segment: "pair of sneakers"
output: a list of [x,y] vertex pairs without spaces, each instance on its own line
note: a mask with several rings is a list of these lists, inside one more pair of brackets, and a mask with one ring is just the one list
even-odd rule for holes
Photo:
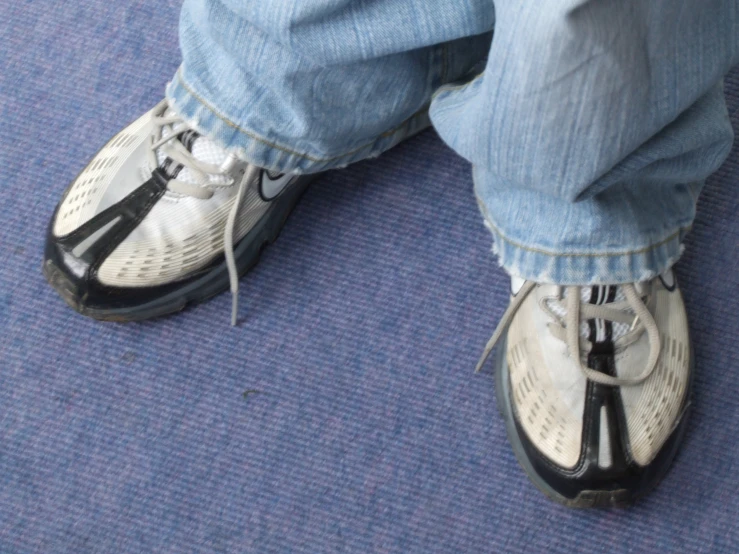
[[[667,471],[685,430],[692,371],[692,355],[683,300],[671,271],[648,282],[607,286],[559,286],[512,279],[511,301],[477,368],[481,368],[497,342],[496,377],[498,402],[514,452],[529,477],[548,497],[572,507],[626,505],[652,489]],[[170,314],[229,289],[234,297],[232,323],[237,319],[238,279],[256,263],[262,246],[273,241],[314,175],[274,174],[241,160],[187,123],[164,101],[109,140],[67,189],[50,222],[43,266],[44,275],[61,297],[78,312],[101,320],[134,321]]]

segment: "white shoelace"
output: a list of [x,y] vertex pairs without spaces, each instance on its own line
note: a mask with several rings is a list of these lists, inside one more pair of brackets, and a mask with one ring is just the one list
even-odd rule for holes
[[[555,319],[547,326],[554,336],[567,344],[570,355],[586,378],[600,384],[612,386],[634,386],[643,383],[652,373],[656,366],[661,348],[659,332],[656,322],[633,284],[620,285],[627,300],[603,305],[582,304],[580,287],[565,287],[566,293],[564,300],[554,300],[562,303],[567,312],[564,318],[559,318],[541,302],[539,306]],[[637,340],[643,332],[647,333],[650,346],[649,355],[644,370],[636,377],[628,379],[615,377],[590,369],[582,364],[581,352],[589,352],[592,347],[590,342],[581,338],[579,331],[581,321],[595,318],[628,324],[630,331],[613,343],[616,350],[624,348]],[[524,301],[538,284],[527,280],[508,306],[486,347],[475,369],[479,372],[495,346],[508,328],[513,318]]]
[[[209,175],[227,177],[232,184],[237,182],[226,168],[227,162],[222,166],[206,163],[195,158],[177,137],[191,128],[181,117],[174,113],[166,114],[168,104],[165,99],[155,109],[153,120],[153,128],[149,153],[149,163],[152,170],[158,166],[157,150],[161,152],[164,156],[188,169],[195,178],[197,184],[173,178],[169,180],[167,187],[171,192],[204,200],[210,199],[213,195]],[[238,215],[248,186],[257,176],[260,169],[252,165],[247,165],[245,172],[241,175],[235,200],[229,212],[224,231],[224,252],[228,270],[232,300],[231,324],[235,326],[237,322],[238,306],[239,277],[234,254],[234,231]],[[165,135],[163,130],[170,126],[174,132]]]

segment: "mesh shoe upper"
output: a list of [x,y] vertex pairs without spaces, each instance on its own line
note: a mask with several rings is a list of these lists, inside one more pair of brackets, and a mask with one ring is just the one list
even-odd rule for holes
[[[104,285],[118,287],[150,287],[177,281],[206,265],[224,251],[224,227],[237,196],[236,177],[223,172],[208,173],[204,181],[191,169],[168,158],[163,148],[155,151],[156,165],[171,177],[196,187],[206,186],[211,197],[200,198],[168,190],[151,209],[137,227],[103,260],[95,276]],[[58,237],[69,234],[96,215],[120,201],[150,178],[153,170],[151,147],[156,134],[156,118],[171,115],[165,104],[160,104],[120,132],[96,155],[68,189],[59,207],[52,229],[53,234]],[[214,166],[226,166],[230,160],[227,152],[211,140],[185,128],[186,123],[163,126],[160,138],[171,136],[185,144],[195,160]],[[250,183],[242,200],[234,227],[234,241],[240,240],[266,212],[269,203],[262,201],[256,186]]]
[[[224,251],[224,229],[228,215],[235,200],[234,187],[224,187],[217,190],[212,198],[208,200],[165,194],[140,224],[105,260],[98,270],[98,279],[104,284],[120,287],[154,286],[174,281],[186,276],[209,262]],[[250,187],[241,206],[234,236],[237,241],[244,236],[266,211],[268,204],[262,201],[258,191],[255,187]]]
[[[646,465],[653,460],[673,430],[683,407],[690,379],[690,349],[687,318],[682,299],[679,291],[670,292],[657,279],[653,310],[655,320],[660,331],[661,352],[654,373],[640,386],[620,387],[620,395],[623,403],[628,432],[630,452],[637,464]],[[643,365],[649,349],[646,336],[642,336],[637,342],[615,355],[615,365],[618,377],[627,378],[635,376]]]
[[151,110],[117,134],[100,150],[87,166],[69,186],[59,207],[52,229],[53,234],[58,237],[69,234],[96,215],[119,201],[151,177],[151,169],[147,167],[147,158],[152,130],[152,118],[155,110]]
[[[645,286],[645,297],[659,332],[661,347],[656,365],[648,378],[639,384],[615,387],[621,400],[622,413],[606,414],[611,407],[603,406],[591,407],[592,413],[585,413],[589,390],[588,379],[573,358],[561,334],[555,333],[557,310],[546,309],[551,301],[561,295],[561,288],[545,285],[537,285],[520,305],[508,329],[507,357],[512,399],[517,419],[527,438],[546,459],[565,470],[573,470],[582,463],[583,445],[589,426],[599,426],[595,434],[599,439],[599,463],[605,469],[610,467],[613,441],[623,440],[626,453],[637,465],[645,466],[654,460],[674,429],[684,407],[690,374],[690,359],[687,322],[680,291],[668,289],[659,278]],[[612,356],[616,379],[632,379],[640,376],[648,362],[650,348],[647,333],[638,334],[638,338],[619,347],[618,337],[628,338],[629,326],[605,323],[606,339],[616,345]],[[596,333],[601,322],[594,320],[580,324],[579,334]],[[610,426],[603,423],[623,419],[622,437],[614,437]],[[579,352],[581,365],[588,364],[588,352]],[[591,300],[589,294],[583,296],[583,301]]]
[[561,467],[572,468],[577,464],[581,453],[582,419],[586,382],[582,374],[569,356],[565,343],[551,335],[547,328],[549,320],[538,303],[556,296],[557,286],[542,286],[536,288],[526,299],[519,309],[508,331],[507,352],[512,394],[519,421],[528,436],[545,456]]

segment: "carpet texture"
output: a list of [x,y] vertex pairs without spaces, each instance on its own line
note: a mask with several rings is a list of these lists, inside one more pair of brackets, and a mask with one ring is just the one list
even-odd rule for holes
[[[285,552],[736,552],[739,544],[739,342],[739,259],[739,151],[709,180],[684,257],[677,268],[690,313],[697,368],[694,411],[685,445],[669,476],[654,494],[628,511],[569,511],[548,501],[527,481],[507,444],[490,374],[473,375],[472,368],[507,302],[507,280],[490,253],[490,241],[472,198],[470,168],[429,131],[376,160],[326,175],[312,187],[258,267],[242,281],[243,324],[229,328],[230,298],[227,294],[175,317],[142,324],[105,324],[88,320],[68,309],[43,280],[40,270],[46,224],[62,192],[93,153],[124,125],[157,102],[179,62],[176,34],[179,1],[67,2],[20,0],[0,3],[0,172],[0,553]],[[734,126],[739,128],[739,74],[734,70],[726,84]]]

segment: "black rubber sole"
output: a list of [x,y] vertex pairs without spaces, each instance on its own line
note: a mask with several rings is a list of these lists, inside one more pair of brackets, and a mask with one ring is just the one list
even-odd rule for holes
[[534,485],[551,500],[571,508],[626,508],[653,490],[661,481],[668,472],[677,454],[687,427],[694,370],[692,347],[690,365],[691,377],[688,384],[687,401],[678,425],[669,441],[669,449],[661,466],[649,483],[638,490],[619,489],[609,490],[582,490],[573,498],[565,496],[553,488],[537,472],[527,456],[515,422],[510,393],[510,381],[506,357],[507,342],[503,339],[497,349],[495,365],[495,378],[496,398],[499,411],[504,419],[508,438],[518,462]]
[[[46,279],[68,305],[81,314],[102,321],[124,322],[139,321],[160,317],[176,313],[191,305],[203,302],[228,290],[230,285],[225,257],[223,255],[219,261],[214,264],[200,277],[186,281],[181,287],[176,287],[160,297],[141,303],[135,302],[135,289],[131,289],[131,300],[130,304],[117,300],[115,307],[104,307],[88,304],[84,295],[80,295],[69,277],[49,258],[45,259],[42,270]],[[305,176],[298,182],[286,189],[272,204],[254,227],[233,249],[239,277],[243,276],[258,263],[262,249],[277,239],[288,217],[309,185],[314,180],[315,176]]]

